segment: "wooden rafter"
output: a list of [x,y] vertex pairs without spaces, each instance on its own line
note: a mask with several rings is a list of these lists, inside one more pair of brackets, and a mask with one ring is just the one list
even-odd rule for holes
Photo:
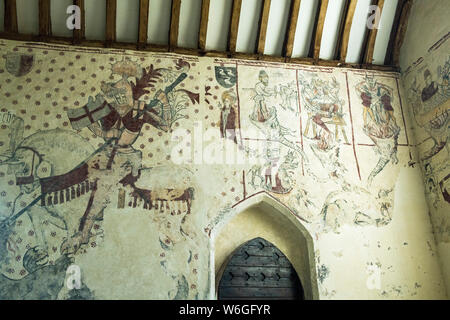
[[[369,29],[368,33],[367,44],[365,48],[365,52],[363,58],[363,63],[366,64],[372,64],[375,45],[378,28],[374,28],[373,29]],[[383,11],[384,4],[385,0],[378,0],[377,3],[378,7],[380,11],[380,18]]]
[[408,18],[410,13],[410,10],[412,5],[412,1],[408,0],[406,0],[406,1],[403,6],[402,11],[400,18],[398,30],[396,35],[393,53],[392,61],[395,66],[399,66],[399,60],[400,50],[403,43],[404,37],[406,33],[407,27]]
[[338,59],[340,53],[340,49],[342,41],[343,36],[343,32],[345,24],[345,20],[348,12],[350,1],[351,0],[344,0],[343,13],[342,13],[340,21],[338,25],[338,30],[337,37],[333,59]]
[[392,65],[393,52],[395,43],[396,35],[399,29],[400,15],[401,17],[402,10],[405,3],[405,0],[399,0],[397,6],[394,19],[393,25],[391,31],[389,40],[386,53],[384,64],[387,65]]
[[[362,47],[359,59],[358,61],[363,64],[364,64],[366,53],[368,47],[370,35],[372,34],[372,30],[367,28],[367,26],[365,26],[365,33],[364,35]],[[371,0],[370,5],[372,6],[376,6],[380,0]],[[369,16],[369,11],[367,14],[367,19]]]
[[117,1],[115,0],[106,0],[106,42],[108,46],[111,42],[116,42],[116,19],[117,5]]
[[149,0],[140,0],[139,15],[138,39],[138,45],[141,46],[145,46],[147,42],[148,32],[149,10]]
[[4,28],[5,32],[17,33],[18,32],[17,11],[16,0],[5,0],[4,24]]
[[322,0],[320,4],[320,9],[318,18],[317,23],[317,27],[315,33],[314,41],[313,58],[317,61],[318,61],[320,52],[322,36],[323,34],[323,29],[327,10],[328,6],[328,0]]
[[301,0],[292,0],[289,14],[288,25],[285,41],[283,48],[283,56],[289,58],[293,57],[292,56],[294,43],[295,35],[297,27],[299,12],[300,8]]
[[80,43],[84,38],[85,40],[85,1],[83,0],[74,0],[74,5],[77,5],[80,9],[81,14],[80,29],[74,29],[73,33],[74,43]]
[[45,37],[50,36],[52,32],[51,23],[50,5],[50,0],[39,0],[39,35],[43,37]]
[[342,35],[342,39],[340,45],[340,49],[339,60],[343,63],[346,59],[351,28],[355,11],[357,3],[357,0],[350,0],[350,2],[347,9],[345,13],[345,22]]
[[206,42],[208,23],[209,14],[210,0],[202,0],[201,14],[201,18],[199,32],[198,42],[198,46],[201,51],[205,51],[206,49]]
[[[79,6],[81,10],[81,29],[75,29],[72,37],[62,37],[52,36],[50,9],[51,0],[39,0],[39,35],[18,34],[16,0],[0,0],[5,2],[5,31],[0,33],[0,38],[27,41],[42,41],[58,44],[75,44],[90,47],[108,47],[120,49],[138,50],[154,52],[172,51],[180,54],[219,57],[225,58],[230,57],[246,59],[258,59],[270,62],[287,62],[311,65],[332,66],[370,69],[388,71],[393,71],[397,70],[399,52],[406,29],[406,24],[412,0],[400,0],[396,11],[385,60],[385,66],[371,64],[377,32],[376,28],[367,32],[363,50],[362,60],[357,63],[345,63],[350,31],[355,11],[357,0],[345,0],[341,22],[338,27],[339,33],[334,56],[331,60],[320,60],[319,57],[325,19],[329,0],[320,0],[316,16],[308,57],[302,58],[292,58],[295,36],[298,22],[301,0],[291,0],[290,11],[288,19],[288,26],[284,38],[283,51],[282,56],[270,56],[264,54],[270,9],[272,0],[263,0],[259,21],[256,49],[254,53],[236,53],[236,47],[242,4],[242,0],[233,0],[231,19],[229,30],[227,52],[211,51],[206,53],[206,41],[210,4],[210,0],[202,0],[201,17],[198,41],[198,49],[187,49],[178,47],[178,40],[181,4],[181,0],[172,0],[169,40],[168,45],[160,46],[147,44],[149,9],[149,0],[140,0],[138,38],[137,43],[124,43],[116,41],[116,26],[117,0],[105,0],[107,14],[105,40],[85,40],[85,0],[72,0],[74,4]],[[385,0],[375,0],[371,3],[383,7]]]
[[242,2],[242,0],[233,0],[232,9],[232,13],[230,27],[228,37],[228,49],[231,53],[235,53],[236,51],[236,47],[240,17]]
[[314,24],[313,26],[311,39],[308,53],[308,57],[313,57],[314,53],[315,44],[316,40],[316,34],[318,26],[320,11],[322,0],[318,0],[318,7],[316,11],[316,14],[314,18]]
[[172,0],[171,17],[170,27],[169,40],[169,47],[172,52],[174,50],[173,49],[177,47],[178,42],[179,28],[180,13],[181,5],[181,0]]
[[261,55],[265,54],[264,53],[266,38],[267,28],[268,24],[269,12],[270,12],[271,0],[262,0],[264,1],[262,11],[259,22],[259,27],[257,49],[257,53]]

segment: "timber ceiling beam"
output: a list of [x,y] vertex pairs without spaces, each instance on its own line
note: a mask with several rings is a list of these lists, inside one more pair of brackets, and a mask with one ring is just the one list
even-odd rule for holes
[[395,42],[396,35],[399,27],[399,22],[402,11],[403,6],[404,4],[404,0],[399,0],[397,6],[391,31],[386,53],[385,58],[384,64],[387,65],[391,65],[392,63],[393,50]]
[[80,29],[74,29],[73,33],[74,43],[78,44],[83,40],[85,39],[85,1],[83,0],[74,0],[74,5],[78,6],[80,9],[80,15],[81,13],[80,22]]
[[[372,35],[372,30],[367,27],[367,25],[365,25],[365,33],[363,39],[362,47],[359,58],[359,63],[364,64],[365,59],[366,55],[366,52],[368,48],[369,40],[371,33]],[[377,6],[379,1],[380,0],[371,0],[370,5],[371,6]],[[371,12],[368,12],[366,21],[369,17],[369,13]]]
[[397,34],[399,29],[400,23],[400,19],[402,12],[404,6],[406,2],[405,0],[399,0],[397,6],[394,19],[393,25],[390,34],[390,36],[386,53],[384,64],[387,65],[393,65],[393,53],[396,37]]
[[[373,57],[376,40],[377,33],[379,26],[380,21],[374,21],[374,22],[379,25],[374,26],[374,28],[370,29],[368,29],[367,38],[367,43],[365,49],[365,51],[363,57],[363,64],[372,64],[373,62]],[[378,0],[374,5],[378,6],[380,20],[382,14],[385,1],[386,0]]]
[[342,38],[339,51],[340,51],[339,55],[339,59],[341,62],[345,62],[347,54],[349,41],[350,33],[351,28],[356,7],[357,3],[357,0],[350,0],[350,2],[347,8],[346,12],[344,12],[344,17],[345,21],[343,29]]
[[108,46],[112,45],[110,44],[116,41],[116,27],[117,5],[117,1],[115,0],[106,0],[106,35],[105,35],[107,47]]
[[260,55],[264,55],[265,44],[266,42],[266,37],[268,22],[269,15],[271,3],[271,0],[263,0],[263,6],[262,11],[259,22],[258,42],[257,43],[257,53]]
[[317,25],[315,31],[314,39],[313,58],[316,61],[318,61],[320,52],[324,24],[328,6],[328,0],[321,0],[320,3],[320,7],[319,14],[317,20]]
[[139,13],[139,17],[138,38],[138,46],[141,47],[145,47],[145,46],[147,42],[148,33],[149,11],[149,0],[140,0]]
[[344,0],[343,12],[339,23],[337,37],[333,59],[338,59],[340,53],[340,49],[342,42],[343,34],[345,23],[346,17],[348,12],[350,1],[351,0]]
[[232,14],[231,19],[230,28],[228,36],[228,49],[231,53],[235,53],[236,52],[236,48],[238,32],[240,17],[242,2],[242,0],[233,0],[232,9]]
[[181,4],[181,0],[172,0],[171,17],[169,36],[169,47],[170,51],[172,51],[177,47],[178,43],[179,28],[180,14]]
[[287,58],[292,58],[295,37],[297,26],[301,0],[292,0],[290,10],[288,23],[288,27],[286,35],[285,42],[283,48],[283,56]]
[[406,33],[408,21],[409,16],[412,4],[412,0],[406,0],[403,6],[402,11],[400,18],[398,29],[396,36],[394,45],[392,61],[394,66],[399,66],[399,62],[400,50],[403,43],[404,37]]
[[209,16],[210,0],[202,0],[201,15],[201,16],[198,41],[198,46],[199,50],[204,52],[206,49],[206,42],[208,23]]
[[17,9],[16,0],[5,0],[4,24],[4,28],[5,32],[16,33],[18,32],[17,11]]
[[39,0],[39,35],[44,38],[50,36],[52,32],[51,24],[50,1],[51,0]]

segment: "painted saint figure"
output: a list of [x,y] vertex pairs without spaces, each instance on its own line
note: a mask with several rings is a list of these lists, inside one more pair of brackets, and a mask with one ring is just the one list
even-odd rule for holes
[[223,105],[219,103],[219,107],[221,111],[220,120],[220,129],[221,137],[230,139],[237,143],[236,130],[239,126],[238,121],[238,113],[236,103],[237,97],[232,89],[225,91],[222,95],[222,101]]

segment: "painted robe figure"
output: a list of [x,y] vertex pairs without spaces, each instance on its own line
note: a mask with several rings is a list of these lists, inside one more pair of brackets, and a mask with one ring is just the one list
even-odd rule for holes
[[219,104],[221,110],[220,121],[220,129],[221,137],[230,139],[237,143],[236,130],[239,127],[238,122],[238,113],[236,103],[237,98],[233,90],[228,90],[230,91],[226,91],[222,94],[222,98],[223,106]]
[[[167,93],[187,77],[183,72],[166,93],[160,90],[156,93],[155,98],[150,104],[135,99],[132,83],[128,80],[130,76],[141,80],[143,70],[134,62],[123,60],[114,64],[112,68],[113,74],[120,74],[123,78],[114,83],[102,83],[101,89],[104,95],[97,95],[96,100],[89,99],[89,105],[83,108],[89,112],[84,117],[70,118],[73,126],[77,127],[77,122],[86,117],[92,122],[88,127],[97,137],[103,138],[106,142],[105,147],[97,152],[93,157],[86,161],[89,181],[93,182],[90,198],[85,212],[80,222],[78,231],[72,238],[65,241],[61,246],[61,252],[75,253],[82,244],[88,243],[90,232],[96,218],[102,215],[103,211],[111,201],[110,196],[116,188],[119,181],[130,180],[137,180],[141,166],[142,152],[134,149],[132,145],[137,139],[144,123],[151,124],[160,129],[167,131],[170,126],[171,107],[168,102]],[[93,110],[109,110],[106,116],[102,115],[95,117],[88,111]]]
[[427,68],[424,73],[425,86],[422,90],[421,97],[422,102],[426,102],[432,98],[438,91],[438,87],[434,81],[432,80],[431,73]]
[[365,82],[360,83],[356,88],[360,95],[364,109],[363,113],[364,127],[369,127],[369,122],[367,116],[368,114],[371,120],[381,127],[384,123],[387,127],[392,119],[392,125],[397,126],[393,108],[391,103],[392,89],[387,86],[376,81],[369,77],[367,77]]
[[259,122],[264,122],[270,117],[270,113],[266,103],[266,98],[272,96],[276,94],[276,90],[268,87],[269,81],[269,77],[267,73],[262,69],[259,73],[259,82],[255,86],[254,90],[255,94],[254,99],[255,103],[255,107],[252,115],[252,119]]
[[364,120],[363,130],[373,142],[375,145],[375,151],[380,157],[378,162],[369,175],[367,182],[370,187],[373,180],[385,167],[391,160],[394,165],[398,163],[397,153],[398,139],[400,128],[397,124],[392,105],[393,91],[390,87],[377,81],[371,76],[366,75],[365,79],[355,87],[360,96],[363,108],[363,122]]

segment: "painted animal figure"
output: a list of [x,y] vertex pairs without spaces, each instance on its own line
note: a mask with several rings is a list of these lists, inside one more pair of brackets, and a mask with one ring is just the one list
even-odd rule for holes
[[[67,239],[75,234],[78,230],[90,198],[89,194],[95,186],[92,181],[82,179],[84,170],[83,164],[95,151],[88,141],[72,131],[57,129],[53,130],[40,131],[22,140],[9,158],[0,164],[9,165],[10,172],[15,174],[21,192],[15,201],[26,201],[29,206],[22,211],[29,216],[35,232],[38,244],[36,249],[42,254],[47,254],[49,249],[45,231],[47,222],[59,228],[67,231]],[[140,174],[140,180],[136,185],[138,189],[147,190],[151,186],[152,192],[149,200],[161,209],[161,204],[168,205],[170,202],[178,215],[182,210],[183,214],[190,213],[194,190],[187,185],[181,190],[173,187],[187,184],[173,182],[169,185],[156,181],[155,177],[161,177],[162,172],[174,172],[173,168],[158,167],[141,169]],[[6,262],[8,238],[14,227],[15,220],[20,216],[20,212],[12,212],[9,217],[0,223],[0,256],[2,264]],[[52,187],[50,182],[54,181],[63,186],[56,191],[47,193]],[[75,253],[79,248],[61,248],[61,253]],[[95,219],[102,220],[103,211]],[[76,180],[76,184],[67,182],[73,181]],[[137,188],[131,191],[136,192]],[[29,201],[34,198],[34,202]]]
[[357,186],[353,186],[347,190],[341,190],[330,193],[327,197],[321,211],[322,226],[324,232],[332,231],[339,234],[342,225],[354,225],[365,226],[369,225],[376,226],[380,226],[387,225],[392,219],[393,200],[392,199],[392,190],[382,190],[375,196],[365,189]]

